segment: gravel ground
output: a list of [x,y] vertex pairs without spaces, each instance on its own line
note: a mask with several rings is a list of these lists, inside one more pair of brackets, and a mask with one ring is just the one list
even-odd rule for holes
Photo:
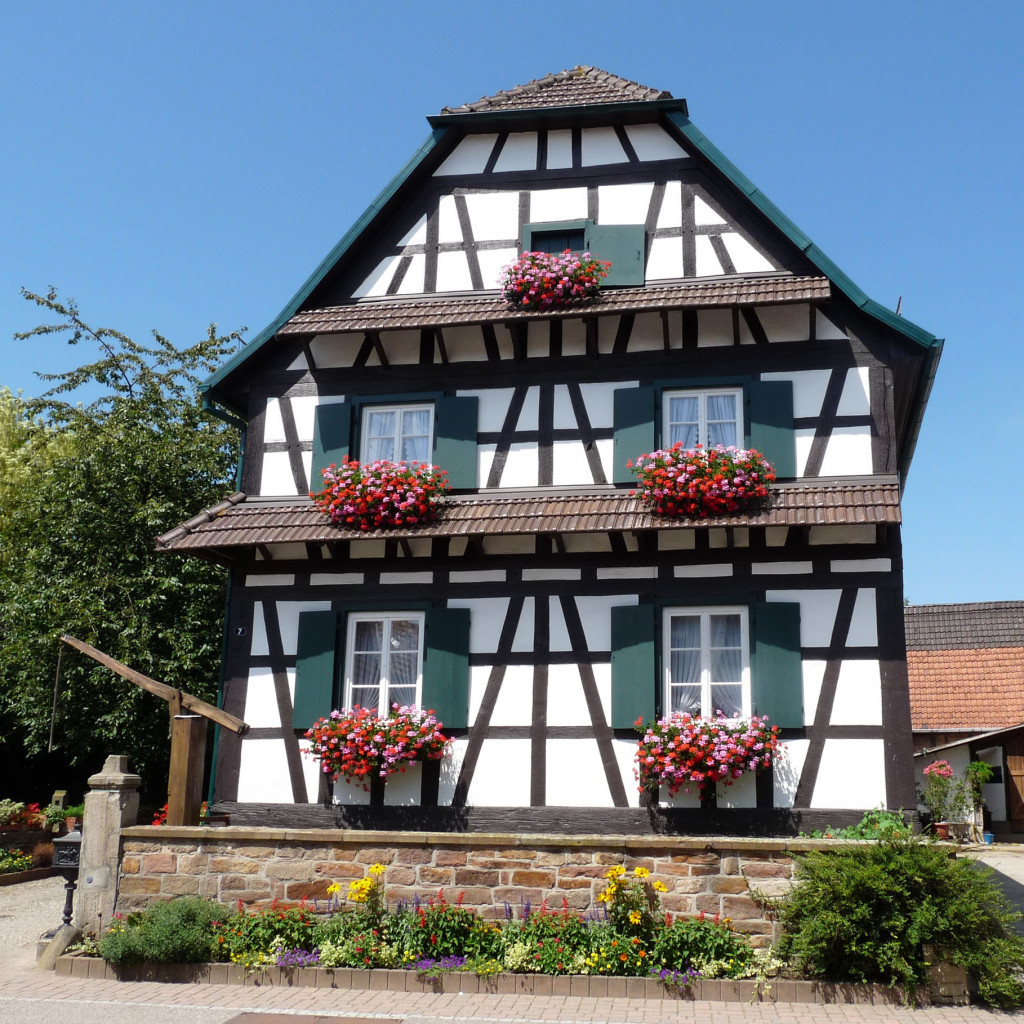
[[64,880],[60,876],[0,887],[0,949],[5,967],[14,964],[30,966],[34,963],[36,941],[42,933],[61,925],[65,897]]

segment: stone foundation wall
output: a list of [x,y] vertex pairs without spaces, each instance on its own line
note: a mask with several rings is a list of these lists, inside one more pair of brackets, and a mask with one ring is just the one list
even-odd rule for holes
[[507,902],[517,914],[523,901],[558,909],[564,904],[583,913],[596,906],[609,866],[644,867],[669,890],[660,896],[663,910],[688,915],[703,913],[731,918],[735,929],[750,935],[755,945],[770,942],[775,929],[772,912],[753,896],[782,897],[792,885],[793,854],[822,845],[820,841],[729,838],[538,836],[507,834],[379,833],[357,831],[257,829],[245,827],[191,828],[141,826],[123,829],[117,911],[129,912],[155,900],[197,894],[230,904],[264,905],[272,900],[327,899],[328,885],[362,878],[373,863],[387,864],[385,879],[387,900],[428,898],[443,889],[449,902],[459,900],[485,917],[504,917]]

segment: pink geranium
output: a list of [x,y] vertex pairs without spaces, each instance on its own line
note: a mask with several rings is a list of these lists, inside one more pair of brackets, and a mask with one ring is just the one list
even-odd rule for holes
[[499,283],[503,298],[514,308],[531,311],[579,304],[597,295],[602,279],[606,277],[611,264],[594,258],[589,252],[577,253],[567,249],[561,254],[538,252],[524,252],[512,263],[504,266]]

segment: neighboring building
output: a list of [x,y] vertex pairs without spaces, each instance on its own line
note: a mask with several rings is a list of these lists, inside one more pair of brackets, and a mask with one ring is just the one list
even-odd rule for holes
[[984,789],[985,801],[995,822],[1010,821],[1014,831],[1024,831],[1024,602],[987,602],[983,603],[907,606],[905,612],[912,722],[918,781],[923,783],[922,768],[936,758],[945,758],[960,772],[970,760],[984,760],[994,766],[996,776]]
[[[912,805],[911,732],[904,643],[900,500],[942,342],[869,299],[724,157],[689,120],[685,101],[592,68],[576,68],[431,117],[432,135],[268,328],[203,385],[209,402],[248,424],[240,493],[160,539],[163,549],[222,559],[232,568],[222,704],[253,727],[244,739],[220,733],[214,791],[218,802],[312,804],[328,798],[314,764],[302,756],[301,731],[333,707],[367,700],[367,677],[381,703],[399,695],[434,708],[455,739],[453,758],[437,773],[413,771],[389,780],[378,809],[360,789],[338,786],[342,822],[448,828],[784,831],[857,818],[866,807]],[[682,706],[709,713],[713,705],[771,717],[783,730],[784,754],[773,772],[709,794],[642,803],[633,777],[634,723]],[[632,498],[626,460],[692,432],[704,444],[719,437],[764,450],[781,479],[769,507],[708,521],[658,520]],[[428,457],[449,471],[455,494],[436,525],[358,536],[331,526],[306,498],[326,464],[404,446],[410,457]],[[500,268],[523,249],[569,246],[612,261],[612,276],[592,306],[544,313],[511,312],[496,291]]]

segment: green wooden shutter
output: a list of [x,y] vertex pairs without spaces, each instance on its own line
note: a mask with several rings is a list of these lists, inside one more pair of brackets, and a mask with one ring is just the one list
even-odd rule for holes
[[613,392],[614,413],[613,483],[634,483],[636,478],[626,463],[642,454],[650,453],[656,449],[656,437],[655,416],[656,411],[655,392],[653,387],[619,388]]
[[655,719],[656,709],[657,674],[655,648],[655,608],[651,604],[611,607],[611,645],[612,728],[632,728],[639,717],[645,724]]
[[479,398],[475,397],[442,397],[435,400],[435,428],[434,461],[441,468],[447,470],[450,487],[457,489],[475,489],[477,485],[477,431]]
[[593,256],[611,263],[608,275],[603,281],[603,285],[642,285],[645,281],[644,253],[645,249],[645,225],[603,225],[589,224],[585,233],[585,247]]
[[791,479],[796,477],[795,435],[793,425],[793,389],[791,381],[762,381],[752,380],[747,389],[747,445],[762,452],[775,469],[778,479]]
[[466,728],[468,723],[469,677],[469,644],[470,612],[469,608],[429,608],[425,616],[425,652],[423,672],[422,706],[433,710],[443,726],[454,729]]
[[800,728],[804,726],[803,692],[800,645],[800,605],[795,603],[756,602],[751,605],[751,644],[753,712],[758,715],[768,715],[770,722],[784,728]]
[[299,613],[297,655],[293,717],[293,728],[305,730],[320,718],[328,716],[333,707],[337,634],[337,615],[332,611],[308,611]]
[[315,410],[310,490],[316,492],[322,489],[322,471],[333,463],[340,465],[346,455],[350,454],[352,415],[352,404],[347,402],[318,404]]

